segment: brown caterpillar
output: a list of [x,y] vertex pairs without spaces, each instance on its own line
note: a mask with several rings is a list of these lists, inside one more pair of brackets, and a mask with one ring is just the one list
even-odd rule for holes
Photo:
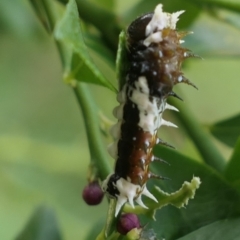
[[149,178],[164,178],[154,174],[149,171],[149,164],[153,161],[160,160],[153,155],[152,150],[156,144],[169,145],[157,137],[157,131],[160,126],[164,125],[176,127],[175,125],[162,119],[162,115],[165,109],[170,109],[178,111],[176,108],[166,103],[167,97],[172,96],[178,97],[172,90],[173,86],[178,83],[183,82],[194,86],[189,80],[184,77],[181,71],[181,65],[184,60],[189,57],[194,56],[188,49],[181,47],[181,40],[187,33],[180,33],[175,30],[179,15],[183,13],[183,10],[172,14],[162,12],[162,6],[160,3],[153,13],[146,14],[138,18],[130,24],[127,30],[127,44],[126,48],[129,65],[126,75],[126,82],[118,94],[117,99],[120,105],[114,109],[113,114],[118,119],[118,123],[112,127],[111,133],[115,140],[113,144],[109,147],[109,152],[112,157],[116,159],[115,172],[107,177],[103,184],[103,189],[111,197],[117,198],[117,203],[115,213],[117,215],[124,203],[128,202],[134,208],[134,201],[145,208],[140,196],[145,195],[157,202],[157,200],[147,189],[146,184]]

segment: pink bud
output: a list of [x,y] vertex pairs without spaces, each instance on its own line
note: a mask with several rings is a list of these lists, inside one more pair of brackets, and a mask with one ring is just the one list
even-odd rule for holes
[[120,234],[125,235],[134,228],[141,228],[140,223],[138,218],[137,215],[130,213],[126,214],[121,215],[117,224],[117,230]]
[[104,194],[98,182],[91,182],[93,183],[89,183],[84,189],[82,193],[82,196],[85,202],[89,205],[96,205],[100,204],[103,198]]

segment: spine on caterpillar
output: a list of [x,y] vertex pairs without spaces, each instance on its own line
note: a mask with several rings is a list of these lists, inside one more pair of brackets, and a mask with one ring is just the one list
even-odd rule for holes
[[162,11],[162,6],[160,3],[156,8],[154,12],[142,16],[133,21],[127,30],[127,51],[129,64],[129,68],[126,75],[126,82],[118,94],[117,98],[119,105],[114,109],[113,113],[118,121],[111,129],[111,133],[115,141],[108,148],[110,154],[116,161],[114,173],[108,176],[103,183],[102,188],[109,196],[117,199],[115,214],[116,217],[122,206],[127,202],[134,208],[134,201],[143,207],[147,208],[141,200],[142,194],[157,202],[157,200],[148,190],[146,186],[148,179],[153,178],[164,178],[150,172],[149,167],[151,162],[159,159],[153,155],[152,150],[156,144],[162,144],[166,145],[168,144],[157,137],[157,131],[160,126],[164,125],[176,127],[175,125],[163,119],[162,115],[165,109],[178,110],[166,102],[168,96],[173,96],[178,97],[172,90],[173,86],[178,83],[183,82],[195,86],[187,79],[183,75],[181,71],[181,65],[183,60],[194,55],[187,49],[181,47],[182,38],[188,33],[184,32],[177,32],[175,29],[178,18],[184,11],[169,14]]

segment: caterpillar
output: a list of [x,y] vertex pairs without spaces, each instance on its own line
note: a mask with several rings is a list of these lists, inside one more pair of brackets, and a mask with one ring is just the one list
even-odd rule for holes
[[144,208],[147,208],[142,201],[141,197],[144,195],[157,202],[157,200],[148,190],[146,186],[147,181],[151,178],[155,178],[164,179],[164,177],[158,176],[150,172],[149,166],[151,162],[161,160],[153,155],[153,147],[157,144],[169,145],[165,142],[157,137],[157,132],[161,125],[177,127],[172,123],[164,120],[162,117],[163,111],[167,109],[179,111],[175,108],[167,103],[167,97],[171,96],[178,97],[172,90],[175,84],[183,82],[195,86],[185,77],[181,71],[182,62],[187,58],[195,55],[190,52],[190,50],[181,47],[182,39],[188,32],[178,32],[175,30],[178,17],[185,11],[180,11],[170,14],[162,11],[162,4],[158,4],[153,13],[149,13],[139,17],[131,23],[127,30],[126,52],[129,65],[125,77],[125,83],[120,90],[117,96],[119,104],[113,111],[113,115],[117,118],[118,122],[112,127],[111,133],[115,141],[110,145],[109,150],[110,155],[116,160],[114,173],[109,175],[103,182],[102,186],[103,190],[109,196],[117,199],[115,214],[117,216],[122,206],[127,202],[134,208],[134,201]]

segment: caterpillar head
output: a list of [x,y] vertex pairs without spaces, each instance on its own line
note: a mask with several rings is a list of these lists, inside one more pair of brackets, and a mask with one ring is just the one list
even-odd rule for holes
[[181,71],[181,65],[188,55],[186,49],[181,46],[183,34],[176,32],[176,26],[179,16],[185,11],[180,11],[170,14],[162,11],[162,4],[159,4],[153,13],[148,13],[138,18],[130,24],[127,30],[127,39],[128,57],[130,64],[127,79],[132,86],[135,83],[140,75],[146,77],[149,89],[150,95],[161,98],[164,97],[166,98],[172,90],[173,86],[183,80],[184,78]]
[[139,17],[131,23],[127,30],[128,39],[128,43],[131,45],[137,42],[146,38],[145,31],[147,26],[151,20],[153,16],[153,13],[147,13],[149,14],[145,14]]
[[116,174],[111,174],[103,181],[102,186],[103,193],[104,191],[109,197],[116,198],[119,193],[119,192],[116,186],[116,182],[120,179],[119,178]]

